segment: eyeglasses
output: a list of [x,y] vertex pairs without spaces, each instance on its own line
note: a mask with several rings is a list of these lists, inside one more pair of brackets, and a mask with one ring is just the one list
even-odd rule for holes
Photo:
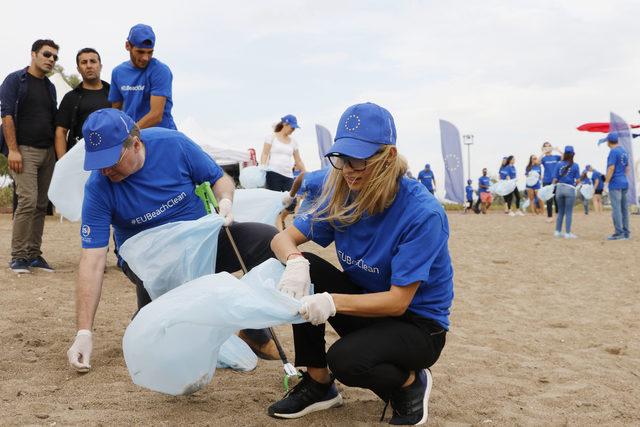
[[53,59],[54,61],[58,61],[58,55],[55,54],[49,51],[45,51],[41,53],[46,59],[53,57]]
[[367,163],[367,159],[358,159],[346,156],[331,155],[333,156],[328,156],[328,160],[335,169],[342,170],[347,163],[351,169],[355,171],[362,171],[366,169]]

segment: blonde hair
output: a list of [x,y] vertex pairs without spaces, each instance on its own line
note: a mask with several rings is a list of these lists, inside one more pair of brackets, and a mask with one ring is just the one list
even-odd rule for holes
[[371,170],[371,174],[361,189],[354,198],[340,170],[333,169],[327,177],[320,196],[311,209],[312,221],[328,221],[338,228],[355,223],[360,220],[363,214],[374,215],[382,212],[392,204],[398,191],[399,181],[405,174],[408,169],[407,160],[396,152],[395,156],[391,155],[394,146],[386,145],[380,151],[367,160],[366,168]]

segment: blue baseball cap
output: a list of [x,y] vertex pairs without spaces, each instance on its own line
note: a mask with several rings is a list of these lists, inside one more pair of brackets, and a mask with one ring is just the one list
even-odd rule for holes
[[591,166],[592,165],[588,164],[585,166],[585,170],[589,171],[587,170],[591,169]]
[[616,132],[610,132],[607,136],[606,140],[609,142],[613,142],[617,143],[619,139],[618,133]]
[[293,129],[299,128],[297,121],[297,119],[294,115],[288,114],[281,118],[281,122],[290,125]]
[[360,159],[364,159],[372,156],[384,145],[396,145],[396,131],[394,119],[387,109],[370,102],[350,106],[342,115],[338,125],[334,144],[328,151],[326,156],[335,155],[342,155]]
[[430,164],[425,164],[425,168],[428,169],[430,168]]
[[131,45],[138,48],[149,49],[153,49],[155,44],[155,35],[151,27],[147,25],[143,24],[135,24],[130,30],[127,40]]
[[472,184],[472,180],[470,179],[468,179],[467,182],[467,184]]
[[91,170],[98,170],[112,166],[117,163],[122,151],[122,145],[129,135],[130,131],[135,127],[135,122],[125,113],[119,110],[111,108],[105,108],[94,112],[88,116],[83,126],[82,131],[85,141],[85,152],[84,169],[88,171]]
[[569,145],[566,145],[564,149],[564,153],[575,153],[573,146]]

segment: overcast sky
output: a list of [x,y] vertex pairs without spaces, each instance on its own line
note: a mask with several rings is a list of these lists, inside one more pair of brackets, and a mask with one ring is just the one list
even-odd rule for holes
[[283,114],[296,114],[302,129],[294,133],[309,169],[319,166],[314,125],[323,124],[333,133],[341,113],[351,104],[372,101],[386,107],[394,115],[398,133],[398,150],[407,156],[414,174],[428,161],[440,178],[443,172],[438,119],[454,122],[462,134],[473,134],[472,175],[475,179],[484,165],[495,173],[501,156],[514,153],[520,174],[530,154],[537,153],[545,139],[558,146],[574,144],[579,165],[590,163],[603,171],[608,148],[594,144],[601,135],[577,132],[576,125],[592,121],[607,121],[612,110],[631,123],[639,123],[640,93],[639,82],[640,2],[591,0],[555,1],[246,1],[238,2],[195,1],[183,2],[148,1],[95,3],[95,11],[89,2],[66,5],[32,1],[27,5],[3,2],[0,76],[29,64],[31,43],[38,38],[52,38],[61,46],[59,63],[69,72],[75,70],[75,52],[88,45],[97,49],[103,57],[103,79],[109,81],[113,67],[129,58],[123,46],[130,27],[140,21],[153,27],[157,37],[155,57],[170,66],[173,73],[174,116],[178,123],[195,119],[215,141],[231,147],[260,149],[265,136]]

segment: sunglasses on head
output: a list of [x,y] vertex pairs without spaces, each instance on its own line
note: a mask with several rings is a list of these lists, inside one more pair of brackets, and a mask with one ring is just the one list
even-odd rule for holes
[[58,55],[55,54],[49,51],[45,51],[41,53],[46,59],[53,57],[53,60],[56,61],[58,60]]

